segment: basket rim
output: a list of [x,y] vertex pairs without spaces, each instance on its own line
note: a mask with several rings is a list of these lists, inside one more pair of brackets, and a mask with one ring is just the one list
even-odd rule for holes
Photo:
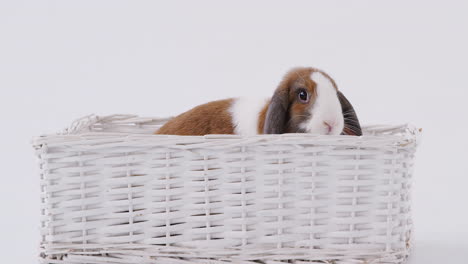
[[302,139],[303,140],[315,140],[324,142],[340,142],[353,145],[368,141],[379,141],[392,142],[403,146],[419,143],[423,128],[419,128],[409,123],[391,124],[378,124],[362,125],[363,130],[370,130],[376,132],[380,132],[399,129],[403,132],[398,135],[364,135],[360,136],[340,135],[319,135],[307,133],[264,134],[246,136],[242,135],[228,134],[209,134],[201,136],[195,135],[174,135],[146,134],[123,132],[103,132],[89,131],[91,126],[98,123],[126,123],[133,122],[136,124],[143,124],[153,122],[164,122],[171,118],[140,117],[136,115],[125,115],[121,114],[100,116],[92,114],[75,120],[70,126],[59,132],[44,134],[32,138],[32,145],[35,147],[45,144],[49,141],[66,141],[95,140],[107,138],[118,139],[125,141],[138,141],[142,140],[151,141],[159,141],[162,139],[171,139],[184,141],[194,143],[200,143],[210,141],[229,141],[238,142],[243,144],[264,141],[285,141]]

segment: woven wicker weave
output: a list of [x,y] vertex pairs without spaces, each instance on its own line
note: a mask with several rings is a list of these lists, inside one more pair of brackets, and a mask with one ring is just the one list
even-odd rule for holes
[[417,145],[419,131],[409,126],[364,126],[364,136],[315,136],[307,134],[263,135],[249,137],[230,135],[184,136],[151,135],[166,119],[143,118],[125,115],[104,116],[89,116],[79,120],[62,133],[35,138],[34,145],[39,158],[42,192],[41,263],[150,263],[173,264],[204,263],[400,263],[407,258],[410,247],[412,223],[411,218],[410,195],[414,153]]

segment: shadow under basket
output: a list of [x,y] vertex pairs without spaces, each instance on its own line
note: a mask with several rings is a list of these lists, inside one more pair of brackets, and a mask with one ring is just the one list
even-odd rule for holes
[[146,118],[129,115],[96,116],[91,115],[78,120],[62,133],[34,138],[33,143],[39,162],[41,182],[41,228],[40,263],[88,263],[93,264],[150,263],[173,264],[206,263],[401,263],[407,258],[411,245],[411,185],[414,155],[419,139],[420,130],[408,125],[379,125],[363,127],[364,136],[321,136],[306,134],[261,135],[245,137],[234,135],[181,136],[152,135],[168,119]]

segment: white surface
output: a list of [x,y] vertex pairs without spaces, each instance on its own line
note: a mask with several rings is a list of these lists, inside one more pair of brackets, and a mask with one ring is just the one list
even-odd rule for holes
[[452,263],[466,263],[468,255],[468,181],[466,100],[468,93],[467,69],[468,53],[467,19],[468,3],[463,1],[330,1],[175,1],[157,3],[142,1],[29,1],[1,1],[0,6],[0,100],[2,180],[0,187],[0,224],[4,229],[0,242],[4,263],[35,263],[38,240],[39,189],[35,171],[35,160],[28,142],[32,136],[61,129],[73,119],[89,113],[109,114],[117,112],[154,116],[172,115],[209,100],[238,96],[269,96],[285,71],[294,66],[307,65],[320,67],[331,75],[354,105],[362,123],[408,121],[424,128],[423,144],[418,153],[413,195],[416,232],[415,251],[409,264]]

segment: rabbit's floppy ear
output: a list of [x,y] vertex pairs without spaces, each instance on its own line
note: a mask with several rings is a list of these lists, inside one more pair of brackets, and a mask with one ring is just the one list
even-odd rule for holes
[[362,132],[360,124],[358,118],[354,109],[350,102],[347,99],[340,91],[337,91],[338,95],[341,106],[344,119],[344,127],[342,135],[343,134],[348,135],[352,135],[361,136]]
[[284,87],[279,87],[275,92],[269,104],[265,119],[264,127],[263,132],[265,134],[280,134],[285,133],[286,129],[288,109],[289,107],[289,93],[288,89],[284,89]]

